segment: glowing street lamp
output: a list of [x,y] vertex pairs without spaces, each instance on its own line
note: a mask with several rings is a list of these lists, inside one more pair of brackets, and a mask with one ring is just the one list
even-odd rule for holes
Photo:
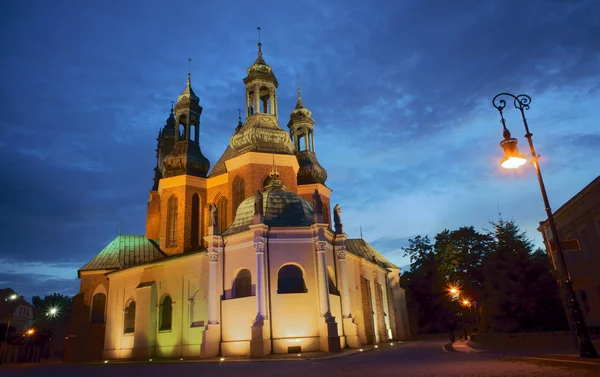
[[523,94],[516,96],[509,93],[500,93],[493,98],[492,103],[493,107],[497,109],[500,115],[503,128],[503,133],[504,139],[501,143],[502,148],[504,149],[505,155],[501,162],[502,167],[509,169],[514,169],[523,165],[526,161],[523,155],[519,154],[517,147],[517,140],[511,137],[510,133],[506,127],[506,123],[502,112],[506,108],[507,104],[503,97],[513,101],[514,107],[520,111],[524,127],[526,132],[525,137],[528,141],[532,158],[532,162],[535,168],[551,231],[556,241],[556,253],[558,257],[560,267],[558,271],[562,273],[563,282],[568,300],[568,310],[575,327],[580,357],[593,358],[599,357],[591,341],[587,327],[576,295],[574,291],[572,281],[565,260],[563,250],[550,206],[539,165],[538,155],[535,150],[532,139],[532,134],[529,129],[526,117],[524,111],[530,109],[531,98],[527,95]]
[[9,301],[13,301],[17,299],[18,297],[18,295],[17,294],[13,294],[9,296],[8,299]]
[[34,329],[31,329],[27,330],[26,334],[29,336],[33,335],[35,332],[35,330]]
[[470,306],[470,301],[466,299],[463,299],[462,304],[464,306]]
[[58,315],[59,311],[59,308],[57,307],[51,307],[46,314],[49,317],[54,318]]

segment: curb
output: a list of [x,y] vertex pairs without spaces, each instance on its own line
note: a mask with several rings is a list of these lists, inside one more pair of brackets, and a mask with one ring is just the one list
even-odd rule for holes
[[596,362],[585,361],[575,360],[569,360],[559,359],[547,357],[524,357],[505,357],[504,361],[521,362],[537,364],[543,364],[557,366],[583,368],[583,369],[600,370],[600,363]]
[[452,346],[452,342],[448,342],[444,344],[443,343],[442,348],[441,346],[443,352],[448,353],[455,353],[459,352],[455,350]]

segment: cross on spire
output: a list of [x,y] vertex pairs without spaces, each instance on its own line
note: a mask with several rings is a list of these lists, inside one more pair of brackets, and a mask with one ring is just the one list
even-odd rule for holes
[[188,58],[188,73],[191,74],[191,63],[192,59],[190,58]]
[[238,108],[238,118],[241,119],[241,109]]
[[259,27],[257,27],[258,35],[258,52],[259,56],[262,56],[262,52],[261,47],[262,46],[260,38],[260,32],[261,28]]

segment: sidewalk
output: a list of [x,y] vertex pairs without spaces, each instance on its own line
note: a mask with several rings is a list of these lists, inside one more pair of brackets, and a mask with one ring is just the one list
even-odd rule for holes
[[541,354],[543,355],[530,356],[508,357],[505,358],[506,361],[515,361],[547,365],[568,367],[572,368],[575,367],[600,371],[600,358],[592,359],[582,358],[575,354]]

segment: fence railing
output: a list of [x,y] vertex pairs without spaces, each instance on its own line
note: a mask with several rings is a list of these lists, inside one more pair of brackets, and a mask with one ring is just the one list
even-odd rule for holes
[[23,363],[40,362],[40,354],[41,354],[39,346],[25,345],[12,345],[1,343],[0,348],[0,365],[6,364],[17,363]]

